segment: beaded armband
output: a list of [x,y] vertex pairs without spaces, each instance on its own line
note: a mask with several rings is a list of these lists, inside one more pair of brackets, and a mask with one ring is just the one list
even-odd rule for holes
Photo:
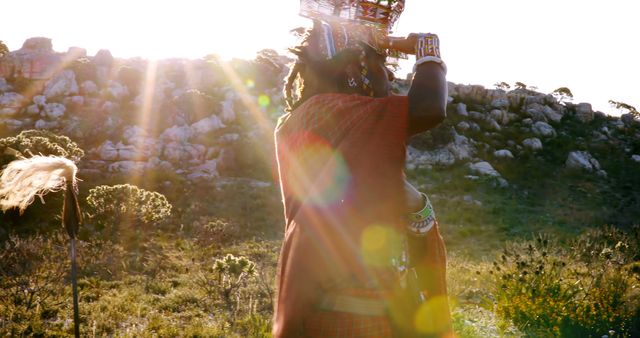
[[437,35],[428,33],[429,34],[420,34],[419,33],[415,48],[416,62],[413,69],[414,73],[419,65],[428,62],[434,62],[440,64],[446,75],[447,69],[445,63],[442,61],[440,53],[440,44],[439,39]]
[[435,215],[432,205],[429,199],[426,194],[422,193],[421,194],[426,205],[420,211],[408,214],[408,221],[407,230],[412,234],[417,236],[421,236],[425,235],[432,229],[436,222]]

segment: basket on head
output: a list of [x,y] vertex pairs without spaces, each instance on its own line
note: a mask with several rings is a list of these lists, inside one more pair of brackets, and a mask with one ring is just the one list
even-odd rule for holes
[[373,25],[380,29],[384,30],[387,34],[391,32],[392,28],[404,9],[405,0],[301,0],[300,5],[300,15],[313,19],[332,21],[338,19],[355,21],[362,24],[369,25]]

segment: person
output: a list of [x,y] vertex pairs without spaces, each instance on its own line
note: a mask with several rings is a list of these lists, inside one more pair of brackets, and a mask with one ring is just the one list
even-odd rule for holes
[[[412,34],[404,39],[380,39],[365,35],[345,37],[339,41],[349,41],[338,48],[330,43],[336,32],[349,32],[317,20],[305,36],[301,45],[290,50],[299,58],[286,79],[285,93],[290,110],[279,119],[275,132],[276,156],[285,217],[285,234],[279,259],[273,329],[273,337],[442,337],[451,335],[451,324],[446,294],[444,245],[429,199],[406,181],[403,174],[407,138],[434,127],[445,119],[447,98],[446,67],[440,57],[439,38],[432,34]],[[385,66],[385,48],[411,51],[417,58],[412,84],[406,96],[391,95],[392,72]]]

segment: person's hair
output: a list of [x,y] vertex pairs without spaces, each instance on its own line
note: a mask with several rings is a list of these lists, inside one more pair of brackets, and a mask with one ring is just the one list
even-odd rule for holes
[[308,99],[315,95],[323,93],[341,93],[366,95],[360,86],[352,87],[348,85],[348,66],[360,69],[361,54],[364,52],[367,58],[379,54],[372,48],[364,44],[359,48],[350,48],[341,51],[329,60],[313,60],[310,44],[315,43],[317,29],[308,29],[302,38],[302,42],[297,46],[289,49],[290,52],[297,56],[297,60],[292,66],[289,73],[285,78],[284,95],[287,106],[286,111],[293,111]]

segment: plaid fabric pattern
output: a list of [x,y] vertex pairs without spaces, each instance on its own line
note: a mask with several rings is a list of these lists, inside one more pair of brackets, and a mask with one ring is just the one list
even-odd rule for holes
[[363,316],[340,312],[318,311],[305,320],[304,325],[305,337],[312,338],[388,338],[392,337],[392,331],[390,322],[388,317],[384,316]]

